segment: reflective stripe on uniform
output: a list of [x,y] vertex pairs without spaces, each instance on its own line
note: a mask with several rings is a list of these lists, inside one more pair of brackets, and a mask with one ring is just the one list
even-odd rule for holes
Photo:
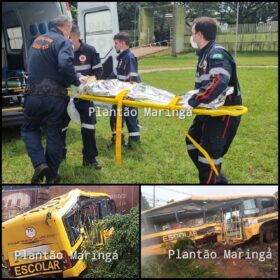
[[197,77],[194,79],[196,80],[194,81],[199,83],[203,81],[209,81],[210,79],[210,74],[204,74],[199,77]]
[[127,134],[130,136],[140,136],[140,132],[131,132]]
[[[202,163],[210,165],[210,164],[206,158],[201,156],[198,156],[198,161],[200,161]],[[221,157],[217,159],[212,159],[213,163],[216,165],[220,164],[222,162],[223,158]]]
[[86,70],[91,68],[91,65],[89,64],[84,64],[86,65],[82,65],[74,66],[75,70],[78,71]]
[[102,66],[102,63],[100,63],[92,67],[92,70],[99,68],[103,67]]
[[138,73],[132,72],[131,71],[130,76],[132,76],[137,77],[138,75]]
[[188,144],[187,146],[187,150],[189,150],[198,149],[192,144]]
[[87,128],[85,129],[90,129],[94,130],[95,129],[95,125],[91,124],[82,123],[82,127]]
[[117,75],[117,78],[122,80],[126,80],[132,76],[136,77],[139,75],[137,73],[131,72],[131,73],[125,76],[123,75]]
[[226,50],[224,47],[216,45],[216,46],[213,47],[215,48],[222,49]]
[[68,126],[63,128],[62,129],[61,131],[63,132],[67,130],[68,128]]
[[215,67],[217,68],[212,68],[209,72],[209,74],[223,74],[225,75],[230,79],[231,76],[229,72],[223,68],[219,67]]

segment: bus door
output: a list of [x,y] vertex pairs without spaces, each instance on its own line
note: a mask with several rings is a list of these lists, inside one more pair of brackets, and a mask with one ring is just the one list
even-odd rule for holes
[[242,219],[240,211],[240,205],[236,205],[231,207],[221,209],[222,219],[222,240],[227,244],[232,244],[237,243],[243,240]]

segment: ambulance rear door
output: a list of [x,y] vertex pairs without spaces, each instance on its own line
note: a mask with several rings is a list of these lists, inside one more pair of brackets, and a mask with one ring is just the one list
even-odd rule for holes
[[119,32],[119,26],[117,8],[117,2],[78,2],[78,23],[83,41],[88,44],[93,46],[97,51],[100,55],[101,60],[103,67],[103,79],[107,78],[117,66],[116,53],[114,47],[113,36]]

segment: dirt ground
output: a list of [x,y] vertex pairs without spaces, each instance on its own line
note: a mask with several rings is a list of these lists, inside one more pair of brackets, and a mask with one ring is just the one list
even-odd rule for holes
[[[211,267],[211,273],[218,277],[231,278],[278,278],[278,240],[270,244],[265,243],[261,246],[256,239],[253,239],[244,244],[240,245],[233,248],[226,248],[222,245],[217,245],[208,251],[216,251],[218,257],[214,260],[197,260],[197,264],[204,266],[206,265]],[[250,259],[241,258],[233,259],[228,259],[224,258],[224,249],[230,249],[233,251],[241,250],[246,253],[248,249],[250,253],[251,252],[266,252],[264,256],[267,256],[268,248],[271,248],[272,259],[265,259],[264,261],[260,261],[260,258]],[[249,256],[252,258],[252,255]]]

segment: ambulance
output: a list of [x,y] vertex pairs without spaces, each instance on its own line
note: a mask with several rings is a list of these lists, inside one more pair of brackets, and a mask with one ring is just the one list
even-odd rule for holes
[[[36,37],[47,32],[52,26],[52,20],[60,14],[67,15],[71,20],[72,18],[69,2],[2,2],[2,45],[1,49],[2,55],[2,127],[15,126],[21,125],[23,120],[23,105],[24,97],[28,75],[28,68],[27,70],[29,48]],[[103,67],[103,78],[105,79],[115,68],[117,64],[115,51],[113,43],[113,36],[119,32],[119,28],[117,6],[117,2],[77,2],[77,9],[78,13],[77,16],[82,38],[84,42],[94,46],[99,53]]]

